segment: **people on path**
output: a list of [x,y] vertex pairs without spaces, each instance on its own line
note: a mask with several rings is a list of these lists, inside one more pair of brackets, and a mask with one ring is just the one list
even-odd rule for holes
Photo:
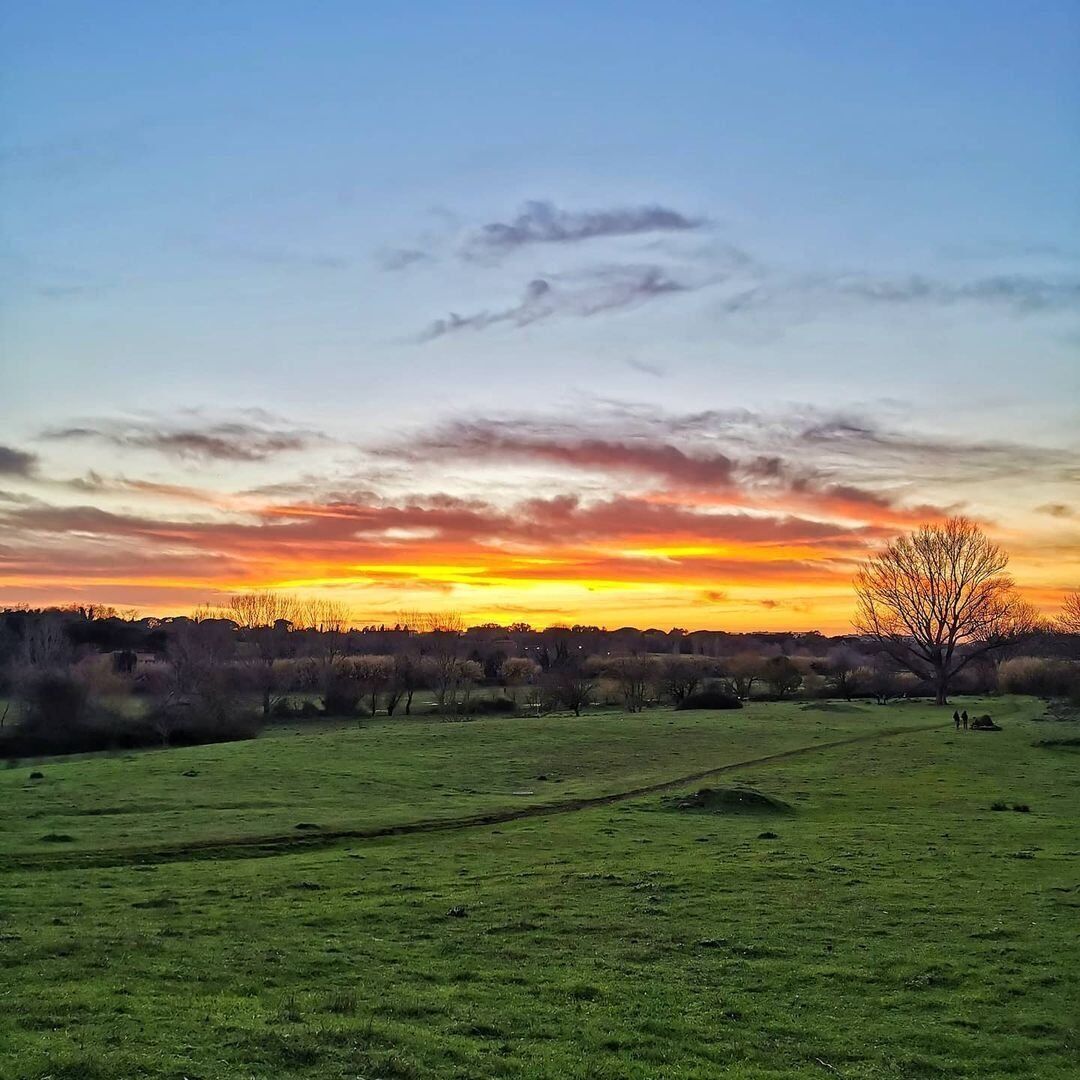
[[968,730],[969,724],[969,719],[968,714],[966,708],[961,714],[961,718],[963,730]]
[[954,710],[953,718],[956,730],[960,730],[961,726],[961,718],[958,711]]

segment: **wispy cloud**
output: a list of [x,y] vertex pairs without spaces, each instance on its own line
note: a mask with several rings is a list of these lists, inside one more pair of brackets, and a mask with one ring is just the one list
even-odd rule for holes
[[430,253],[417,248],[392,248],[380,250],[375,256],[376,263],[382,270],[391,272],[401,270],[418,263],[433,261],[434,256]]
[[633,207],[575,211],[561,209],[548,201],[529,201],[509,222],[492,222],[484,225],[467,236],[461,250],[465,258],[479,258],[503,255],[522,248],[538,244],[564,244],[608,237],[618,237],[657,232],[683,232],[703,227],[704,220],[656,204]]
[[919,274],[892,277],[866,273],[838,274],[823,272],[807,275],[788,275],[776,269],[757,271],[755,280],[744,283],[719,301],[717,311],[726,317],[763,310],[782,311],[795,305],[794,310],[815,313],[829,302],[855,301],[870,306],[949,307],[964,304],[981,305],[1021,315],[1044,311],[1080,308],[1080,279],[1073,277],[1014,274],[959,280],[947,280]]
[[529,282],[520,301],[509,308],[462,315],[452,313],[431,323],[418,337],[423,342],[462,330],[481,330],[504,323],[519,327],[561,316],[588,317],[604,312],[622,310],[670,294],[691,291],[702,286],[678,280],[662,267],[648,264],[604,267],[572,277],[538,277]]
[[648,375],[655,378],[663,378],[667,376],[667,371],[662,365],[652,363],[633,357],[627,357],[624,361],[627,367],[640,373]]
[[1072,507],[1066,504],[1060,503],[1049,503],[1035,507],[1036,512],[1042,514],[1059,519],[1069,519],[1076,516],[1076,510]]
[[87,439],[126,449],[154,451],[179,458],[241,462],[259,462],[286,452],[304,450],[319,438],[315,433],[299,429],[274,427],[267,424],[233,420],[175,424],[166,420],[124,419],[99,419],[76,425],[46,430],[42,438],[64,441]]

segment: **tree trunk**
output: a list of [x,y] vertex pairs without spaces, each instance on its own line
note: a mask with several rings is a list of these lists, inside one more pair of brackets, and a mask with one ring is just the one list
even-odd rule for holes
[[936,693],[935,704],[939,706],[944,706],[948,704],[948,675],[946,669],[942,667],[937,670],[936,677],[936,682],[937,686]]

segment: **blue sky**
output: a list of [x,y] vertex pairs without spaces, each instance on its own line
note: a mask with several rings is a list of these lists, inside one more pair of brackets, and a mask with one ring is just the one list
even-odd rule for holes
[[[351,445],[466,417],[521,414],[586,418],[612,401],[664,410],[834,408],[880,418],[907,432],[1013,439],[1030,446],[1076,449],[1080,279],[1080,11],[1074,3],[513,3],[245,3],[241,4],[45,3],[8,4],[0,29],[1,338],[6,430],[55,472],[116,467],[101,446],[40,441],[44,431],[92,419],[262,409]],[[526,241],[492,249],[484,227],[525,221]],[[184,474],[189,462],[155,465],[161,476]],[[561,239],[537,239],[553,219]],[[328,455],[307,474],[335,470]]]

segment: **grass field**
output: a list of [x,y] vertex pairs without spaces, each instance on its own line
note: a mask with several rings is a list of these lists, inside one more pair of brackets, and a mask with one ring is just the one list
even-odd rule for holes
[[[924,706],[756,705],[740,713],[676,713],[442,723],[422,720],[274,731],[255,742],[20,766],[0,773],[3,794],[0,1077],[65,1080],[113,1078],[438,1077],[1021,1077],[1072,1078],[1080,1074],[1080,753],[1032,746],[1064,726],[1039,722],[1041,703],[1011,698],[989,704],[1002,733],[954,733],[945,712]],[[673,809],[666,790],[621,799],[626,792],[727,766],[729,770],[673,788],[747,784],[791,805],[791,812],[717,815]],[[358,835],[413,824],[421,830],[403,835]],[[1030,813],[991,810],[999,802],[1030,806]]]

